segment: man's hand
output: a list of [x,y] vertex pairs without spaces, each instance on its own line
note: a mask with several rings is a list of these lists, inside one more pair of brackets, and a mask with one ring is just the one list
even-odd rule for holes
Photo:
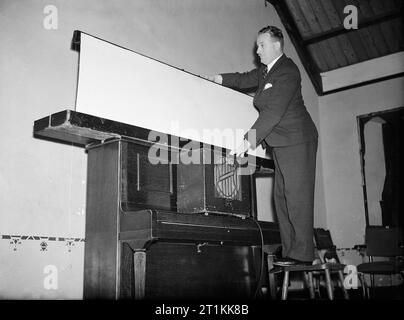
[[215,83],[222,84],[223,80],[222,76],[220,75],[214,75],[212,76],[201,76],[204,78],[210,81],[217,82]]
[[249,141],[247,140],[243,140],[243,143],[237,148],[233,150],[231,150],[229,154],[231,155],[235,155],[238,157],[245,157],[245,153],[250,149],[251,145]]

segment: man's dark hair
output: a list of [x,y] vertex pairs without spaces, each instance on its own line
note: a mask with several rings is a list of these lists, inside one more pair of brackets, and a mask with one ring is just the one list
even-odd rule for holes
[[277,41],[279,41],[281,45],[281,49],[283,50],[284,44],[283,34],[281,30],[278,28],[274,26],[267,26],[259,30],[258,34],[262,34],[266,33],[270,34],[271,37]]

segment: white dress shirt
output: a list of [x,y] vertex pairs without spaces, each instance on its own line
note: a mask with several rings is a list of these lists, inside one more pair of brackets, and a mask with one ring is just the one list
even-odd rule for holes
[[283,53],[280,55],[271,62],[271,63],[267,65],[267,72],[269,72],[273,66],[280,58],[283,54]]

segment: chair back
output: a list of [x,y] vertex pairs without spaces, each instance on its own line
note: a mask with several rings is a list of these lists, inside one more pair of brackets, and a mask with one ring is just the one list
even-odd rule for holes
[[315,228],[314,231],[314,237],[315,245],[319,253],[320,258],[323,263],[331,261],[333,261],[337,263],[340,263],[338,255],[336,251],[336,247],[333,242],[331,236],[330,231],[322,228]]
[[397,227],[371,226],[367,226],[365,234],[366,249],[366,253],[368,256],[391,257],[400,256],[404,254],[404,251],[402,247],[402,230]]

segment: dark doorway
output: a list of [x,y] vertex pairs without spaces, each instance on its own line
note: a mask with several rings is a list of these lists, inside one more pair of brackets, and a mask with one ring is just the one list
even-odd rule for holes
[[358,122],[360,141],[360,149],[363,184],[364,201],[367,226],[376,225],[404,228],[404,113],[404,107],[358,116]]

